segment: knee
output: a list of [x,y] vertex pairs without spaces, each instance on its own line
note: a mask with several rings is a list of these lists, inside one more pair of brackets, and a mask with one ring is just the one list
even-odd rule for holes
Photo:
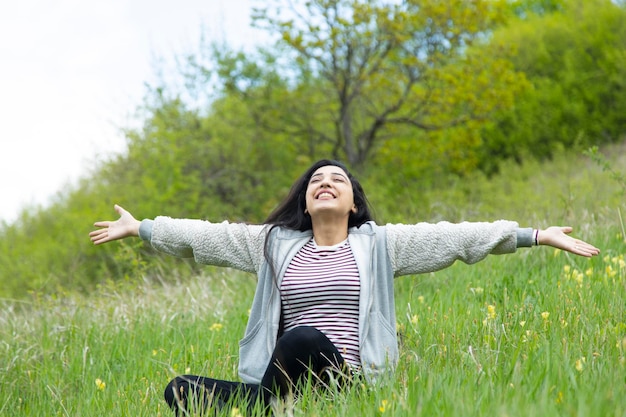
[[179,408],[186,408],[187,404],[187,397],[191,388],[191,385],[189,375],[180,375],[170,381],[165,388],[163,395],[165,398],[165,402],[175,411],[177,416]]
[[277,344],[289,345],[298,344],[314,345],[320,343],[320,341],[327,340],[327,337],[319,330],[314,327],[302,325],[288,331],[278,339]]
[[164,397],[169,407],[173,409],[177,409],[180,402],[184,401],[184,397],[189,387],[189,383],[184,377],[178,376],[170,381],[166,387],[164,391]]

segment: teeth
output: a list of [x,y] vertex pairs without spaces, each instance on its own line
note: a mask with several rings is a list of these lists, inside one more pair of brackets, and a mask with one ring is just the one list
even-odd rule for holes
[[329,197],[334,198],[334,196],[330,193],[326,192],[324,192],[318,195],[318,199],[324,197],[328,196]]

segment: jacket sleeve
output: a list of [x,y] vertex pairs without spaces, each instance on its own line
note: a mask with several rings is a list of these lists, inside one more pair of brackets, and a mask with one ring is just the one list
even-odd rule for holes
[[227,222],[213,223],[204,220],[176,219],[160,216],[153,220],[143,220],[140,227],[140,237],[148,242],[158,251],[181,258],[193,258],[197,263],[219,266],[226,266],[249,272],[257,272],[263,260],[263,254],[266,231],[266,227],[262,225],[249,225],[241,223],[231,223]]
[[[514,253],[518,246],[518,235],[526,237],[530,233],[525,229],[519,229],[516,222],[500,220],[492,223],[479,223],[465,222],[456,224],[447,222],[431,223],[419,223],[414,225],[396,224],[386,224],[387,234],[387,244],[393,270],[396,276],[402,275],[423,273],[436,271],[451,266],[457,259],[469,264],[476,263],[490,254]],[[520,243],[526,245],[525,241]]]

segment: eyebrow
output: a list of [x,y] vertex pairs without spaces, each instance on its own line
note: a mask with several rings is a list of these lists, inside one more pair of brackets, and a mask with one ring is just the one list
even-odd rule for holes
[[[331,172],[331,175],[338,175],[343,177],[347,179],[347,176],[344,174],[340,172]],[[313,175],[312,174],[311,179],[318,176],[322,176],[324,174],[322,173],[317,173]]]

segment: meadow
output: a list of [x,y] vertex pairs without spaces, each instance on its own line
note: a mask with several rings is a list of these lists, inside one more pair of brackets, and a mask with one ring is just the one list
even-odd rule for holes
[[[455,215],[454,207],[465,207],[473,216],[491,218],[489,200],[497,201],[504,217],[520,220],[523,226],[567,223],[575,226],[575,234],[601,248],[601,255],[589,260],[544,247],[519,249],[515,254],[492,256],[473,266],[457,263],[449,269],[427,275],[398,278],[396,288],[397,329],[401,339],[401,358],[395,374],[375,386],[359,384],[340,392],[309,392],[295,402],[284,402],[275,414],[290,416],[603,416],[626,417],[626,239],[622,217],[626,212],[626,200],[619,184],[586,158],[567,155],[544,166],[510,167],[501,178],[473,182],[474,192],[437,204]],[[118,282],[105,282],[89,294],[61,290],[55,294],[33,294],[26,300],[0,300],[0,416],[173,416],[163,400],[163,387],[177,374],[190,373],[237,380],[238,342],[243,334],[255,283],[251,275],[225,269],[208,268],[198,277],[186,279],[134,276]],[[514,182],[530,185],[515,196],[505,190]],[[233,417],[245,414],[238,408],[221,413]]]

